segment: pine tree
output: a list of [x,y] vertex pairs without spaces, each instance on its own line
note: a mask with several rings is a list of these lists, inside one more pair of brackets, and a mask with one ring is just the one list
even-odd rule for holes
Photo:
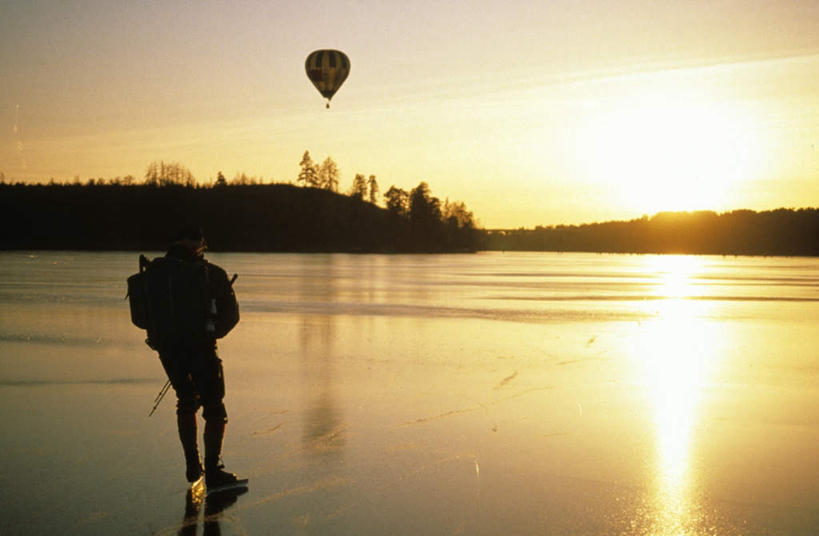
[[367,185],[365,177],[363,174],[356,174],[354,179],[350,193],[350,196],[362,200],[364,199],[367,193]]
[[379,191],[379,187],[375,175],[370,175],[368,180],[369,194],[369,201],[373,204],[377,204]]
[[301,169],[298,176],[297,181],[307,187],[319,187],[319,180],[318,167],[314,164],[310,155],[309,150],[306,150],[299,165]]

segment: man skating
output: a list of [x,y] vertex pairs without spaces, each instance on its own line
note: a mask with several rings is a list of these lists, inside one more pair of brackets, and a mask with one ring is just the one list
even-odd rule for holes
[[[210,489],[231,485],[239,481],[236,475],[225,470],[220,457],[228,415],[223,402],[225,387],[222,363],[217,353],[216,339],[223,337],[239,322],[239,311],[232,284],[224,270],[204,259],[205,241],[199,226],[187,225],[178,232],[165,256],[154,259],[148,265],[143,278],[147,300],[147,318],[148,344],[159,353],[159,357],[177,397],[177,425],[186,463],[186,479],[195,483],[204,473],[206,486]],[[204,441],[205,454],[203,467],[199,456],[196,412],[201,407],[205,422]]]

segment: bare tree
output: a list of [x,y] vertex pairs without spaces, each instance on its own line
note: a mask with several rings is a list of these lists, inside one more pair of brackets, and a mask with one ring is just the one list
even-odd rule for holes
[[467,209],[465,203],[461,202],[451,202],[447,199],[444,204],[442,211],[442,217],[444,221],[453,223],[455,225],[459,228],[475,228],[475,222],[473,213]]
[[319,187],[333,191],[338,191],[339,177],[340,173],[336,164],[329,155],[321,165],[318,172],[318,179]]
[[181,164],[176,162],[166,163],[163,161],[155,161],[148,165],[145,175],[145,182],[147,185],[158,186],[183,185],[189,187],[195,186],[196,180],[191,171]]
[[396,214],[405,215],[409,212],[409,194],[404,190],[393,186],[386,192],[385,197],[388,210]]

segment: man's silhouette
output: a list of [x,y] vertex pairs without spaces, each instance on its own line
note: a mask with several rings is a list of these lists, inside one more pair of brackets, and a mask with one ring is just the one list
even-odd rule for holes
[[[223,401],[225,390],[222,362],[217,354],[216,339],[225,336],[239,321],[239,311],[232,284],[224,270],[204,260],[205,242],[200,227],[188,224],[177,233],[166,255],[153,260],[146,271],[149,311],[148,344],[159,352],[159,357],[177,397],[177,420],[179,434],[186,462],[186,479],[192,483],[201,478],[204,469],[206,486],[213,488],[237,482],[236,474],[225,471],[220,457],[227,420],[227,414]],[[197,409],[203,408],[202,414],[205,421],[204,438],[205,455],[203,468],[200,458],[197,437]]]

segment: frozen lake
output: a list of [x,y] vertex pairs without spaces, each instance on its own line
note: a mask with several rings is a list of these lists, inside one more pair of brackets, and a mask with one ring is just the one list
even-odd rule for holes
[[137,269],[137,253],[0,252],[0,534],[240,534],[721,535],[801,535],[819,532],[819,259],[522,253],[430,256],[209,254],[208,258],[239,277],[235,285],[243,320],[219,346],[225,368],[229,421],[224,454],[227,468],[251,479],[249,492],[228,501],[211,500],[198,509],[187,503],[183,459],[176,432],[172,394],[149,419],[152,402],[165,380],[156,355],[143,343],[144,333],[130,324],[124,279]]

